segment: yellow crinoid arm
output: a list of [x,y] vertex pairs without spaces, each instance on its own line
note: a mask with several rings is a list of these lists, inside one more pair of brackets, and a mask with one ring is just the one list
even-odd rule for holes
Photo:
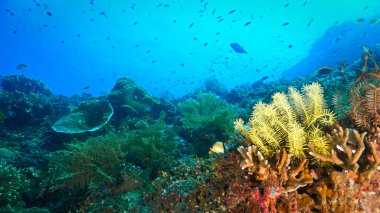
[[289,153],[293,155],[294,157],[299,158],[305,156],[304,150],[306,149],[306,133],[302,127],[302,126],[297,123],[292,123],[289,125],[290,131],[290,132],[288,136],[288,140],[287,147],[289,151]]
[[302,94],[297,90],[293,87],[291,87],[290,86],[288,95],[291,102],[291,104],[292,108],[296,111],[297,117],[300,121],[302,123],[308,123],[308,122],[310,119],[310,114],[309,109],[306,102],[305,103],[305,98],[303,94]]
[[272,105],[260,103],[254,106],[254,110],[251,116],[251,122],[252,128],[254,128],[257,133],[259,133],[260,137],[264,142],[265,145],[269,146],[273,149],[280,149],[282,140],[283,142],[283,135],[287,133],[283,131],[286,127],[286,125],[280,118],[279,114],[277,113],[276,108]]
[[296,119],[296,113],[291,106],[289,102],[288,98],[285,93],[275,93],[272,97],[273,101],[272,104],[276,107],[278,112],[283,120],[288,123],[291,122]]

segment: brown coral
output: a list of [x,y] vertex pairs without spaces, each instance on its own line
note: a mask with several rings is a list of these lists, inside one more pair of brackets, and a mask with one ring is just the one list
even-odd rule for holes
[[[364,138],[367,133],[365,132],[360,134],[354,129],[351,133],[349,129],[344,130],[340,126],[338,130],[334,129],[331,135],[327,133],[327,136],[333,145],[333,149],[331,149],[331,156],[327,156],[323,155],[313,152],[309,152],[310,155],[323,161],[327,161],[335,164],[341,167],[342,169],[347,170],[357,171],[359,167],[357,163],[365,148],[364,142]],[[354,138],[353,144],[357,146],[356,150],[352,145],[348,144],[349,138],[352,133]]]

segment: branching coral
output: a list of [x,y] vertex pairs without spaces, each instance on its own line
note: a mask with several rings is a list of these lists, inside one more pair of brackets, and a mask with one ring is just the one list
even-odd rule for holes
[[244,122],[241,118],[235,121],[235,129],[239,131],[245,138],[250,140],[265,156],[272,154],[277,150],[281,150],[284,146],[296,158],[304,157],[308,144],[312,144],[317,153],[324,154],[328,154],[329,146],[327,138],[323,137],[323,133],[320,129],[319,125],[332,125],[334,118],[334,114],[325,107],[323,96],[323,88],[317,83],[304,86],[302,94],[295,89],[291,87],[288,94],[282,93],[275,93],[272,98],[273,100],[271,104],[259,103],[255,105],[248,124],[244,126]]
[[[274,211],[280,207],[288,210],[292,208],[291,205],[283,203],[276,203],[279,198],[286,200],[290,199],[294,192],[301,188],[313,183],[313,179],[316,178],[316,174],[308,169],[308,160],[304,158],[298,161],[294,161],[292,154],[288,154],[285,148],[282,152],[278,151],[277,150],[275,163],[271,162],[276,166],[270,166],[270,162],[258,151],[256,146],[249,146],[246,151],[242,146],[238,148],[239,153],[243,156],[244,160],[240,163],[242,170],[248,170],[248,174],[250,177],[254,177],[254,181],[248,181],[247,185],[251,188],[246,188],[245,190],[246,195],[236,194],[242,190],[238,187],[235,189],[231,188],[228,200],[232,204],[237,205],[236,202],[243,202],[246,198],[252,204],[251,209],[255,206],[259,208],[261,212]],[[243,196],[244,199],[238,199],[234,196]]]
[[[365,148],[364,141],[365,136],[367,133],[365,132],[360,134],[355,130],[349,131],[351,130],[347,129],[343,130],[341,126],[338,130],[334,129],[331,135],[327,134],[328,139],[330,140],[333,146],[330,156],[326,156],[313,152],[309,152],[309,154],[321,160],[331,162],[339,166],[345,170],[351,170],[356,172],[359,168],[357,162],[361,156]],[[351,139],[352,137],[353,141],[349,141],[354,145],[347,144],[352,133]],[[352,147],[356,146],[357,148]]]

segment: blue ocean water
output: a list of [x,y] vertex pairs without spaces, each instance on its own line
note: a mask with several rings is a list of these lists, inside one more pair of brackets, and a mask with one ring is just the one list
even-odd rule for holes
[[[85,92],[96,95],[108,93],[117,79],[124,76],[130,78],[154,95],[160,96],[168,93],[175,96],[183,95],[200,86],[206,78],[214,77],[229,87],[257,80],[267,75],[271,81],[283,77],[294,77],[311,72],[323,65],[336,66],[342,61],[349,61],[358,56],[363,45],[371,45],[380,33],[380,24],[369,22],[380,15],[380,1],[374,0],[358,1],[348,0],[260,1],[173,0],[157,1],[119,0],[107,1],[95,0],[85,1],[69,0],[65,1],[49,0],[1,0],[0,5],[0,19],[1,23],[0,38],[0,75],[21,74],[39,79],[47,84],[54,93],[68,95]],[[248,53],[238,53],[231,48],[230,43],[238,43]],[[21,64],[26,64],[26,68],[16,69]]]

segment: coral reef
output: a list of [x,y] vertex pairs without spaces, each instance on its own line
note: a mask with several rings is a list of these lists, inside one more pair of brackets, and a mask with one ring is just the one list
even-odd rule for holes
[[0,208],[7,206],[12,206],[21,205],[17,203],[20,202],[22,194],[28,189],[29,185],[29,180],[25,176],[21,170],[13,166],[8,164],[3,161],[0,161]]
[[334,114],[324,107],[323,90],[319,84],[314,83],[303,87],[303,94],[299,93],[295,88],[290,87],[288,95],[284,93],[275,93],[272,98],[273,102],[270,104],[259,103],[255,105],[248,124],[244,126],[244,122],[241,118],[235,121],[235,129],[241,133],[248,140],[259,148],[264,155],[268,155],[287,146],[288,151],[297,158],[304,157],[307,146],[312,146],[317,153],[328,154],[329,144],[326,138],[324,137],[319,125],[331,125],[334,120]]
[[[43,83],[23,76],[3,76],[0,100],[0,212],[248,212],[379,212],[380,200],[380,100],[379,47],[373,50],[366,49],[361,58],[352,65],[342,63],[337,70],[331,67],[331,73],[315,74],[288,81],[282,79],[272,82],[265,77],[248,85],[238,86],[228,91],[214,79],[210,79],[194,94],[169,100],[160,100],[149,95],[128,78],[120,78],[108,96],[96,97],[86,94],[67,97],[52,94]],[[55,132],[51,127],[55,121],[70,113],[80,113],[80,116],[71,116],[69,124],[87,121],[83,130],[97,129],[105,125],[101,130],[76,134],[63,134]],[[211,91],[218,94],[204,93],[198,91]],[[303,86],[306,82],[318,82]],[[336,114],[331,113],[330,108],[334,108]],[[110,104],[115,111],[113,116]]]
[[[124,161],[126,153],[123,147],[127,143],[125,138],[113,134],[109,135],[92,138],[83,143],[78,143],[70,144],[68,151],[61,151],[57,152],[50,162],[48,176],[43,182],[45,197],[52,193],[61,193],[68,191],[71,195],[70,200],[79,199],[76,204],[81,204],[82,208],[99,199],[103,196],[111,196],[130,191],[142,185],[143,181],[141,176],[142,172],[140,168]],[[83,195],[78,195],[78,193],[83,193],[87,195],[87,200],[83,199]]]
[[160,100],[156,98],[151,96],[143,89],[139,87],[135,84],[133,80],[126,78],[121,78],[117,80],[115,85],[111,91],[108,95],[108,98],[113,107],[115,111],[114,122],[116,125],[120,125],[126,118],[135,117],[141,117],[151,113],[155,106],[159,104]]
[[90,132],[98,130],[105,126],[113,115],[113,109],[110,103],[106,100],[93,99],[82,103],[79,108],[57,121],[52,127],[53,130],[57,132],[64,133],[72,134],[77,133]]
[[126,160],[135,164],[143,168],[144,169],[144,173],[147,178],[156,177],[158,171],[170,168],[171,164],[179,155],[177,145],[179,140],[176,136],[176,133],[173,128],[165,126],[164,119],[164,114],[155,123],[150,125],[142,121],[140,129],[129,131],[126,135],[126,140],[128,141],[124,146],[126,153]]
[[185,136],[190,142],[194,144],[194,148],[198,154],[206,154],[210,146],[217,141],[226,141],[233,130],[232,122],[235,116],[234,108],[223,100],[217,98],[213,93],[198,93],[195,99],[189,98],[178,104],[179,111],[183,114],[181,121]]

